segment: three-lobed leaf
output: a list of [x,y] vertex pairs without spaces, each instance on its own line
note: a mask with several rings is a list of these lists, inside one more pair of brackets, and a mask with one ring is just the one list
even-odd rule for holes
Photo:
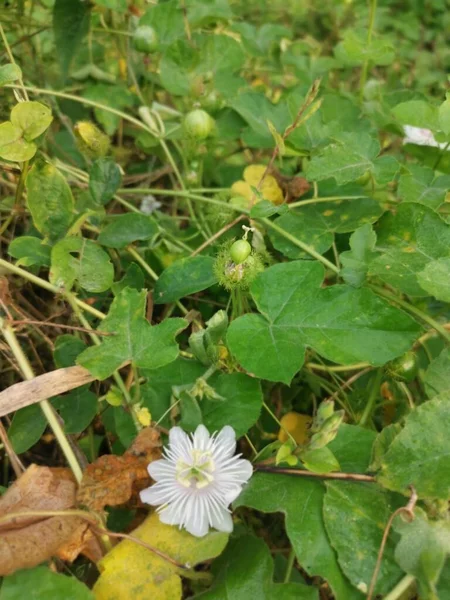
[[321,289],[324,273],[322,265],[316,262],[295,261],[274,265],[259,275],[251,287],[251,294],[261,314],[247,314],[233,321],[228,330],[227,342],[231,352],[246,370],[261,378],[288,383],[303,364],[306,345],[314,348],[318,353],[332,361],[345,364],[353,362],[366,361],[374,365],[381,365],[401,354],[408,349],[420,330],[419,326],[406,314],[383,301],[368,289],[355,289],[348,286],[338,285]]
[[175,340],[176,335],[188,325],[186,320],[179,318],[169,318],[154,326],[145,319],[146,295],[146,290],[138,291],[131,288],[125,288],[114,298],[107,316],[100,325],[99,331],[114,334],[103,338],[101,345],[88,348],[78,356],[77,363],[89,370],[93,376],[99,379],[105,379],[124,363],[131,361],[139,368],[154,369],[163,366],[173,361],[177,358],[179,351],[178,345]]

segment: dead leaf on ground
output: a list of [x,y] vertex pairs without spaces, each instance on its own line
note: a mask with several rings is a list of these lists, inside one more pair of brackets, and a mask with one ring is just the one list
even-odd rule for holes
[[[59,516],[51,517],[26,516],[17,518],[0,525],[0,576],[9,575],[20,569],[33,567],[58,554],[60,549],[64,550],[62,558],[66,560],[73,560],[81,552],[88,541],[94,539],[86,520],[76,517]],[[8,514],[41,510],[62,511],[74,508],[77,486],[70,469],[44,467],[32,465],[6,492],[0,499],[0,519]],[[93,547],[88,554],[95,556]]]
[[133,499],[137,503],[137,495],[139,491],[150,485],[151,481],[147,469],[149,463],[160,458],[161,454],[160,434],[155,428],[147,427],[140,432],[133,443],[123,456],[109,455],[103,455],[85,469],[77,496],[78,503],[92,510],[101,511],[106,506],[115,506],[124,504]]

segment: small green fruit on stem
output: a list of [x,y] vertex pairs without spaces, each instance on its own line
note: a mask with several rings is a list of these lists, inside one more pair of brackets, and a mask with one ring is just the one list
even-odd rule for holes
[[251,252],[251,247],[248,241],[242,239],[234,242],[230,249],[230,254],[231,258],[235,264],[240,264],[244,262],[249,256]]
[[417,376],[418,368],[417,356],[413,351],[409,351],[402,356],[390,362],[386,366],[386,370],[387,374],[397,381],[410,382]]
[[159,46],[157,32],[150,26],[144,25],[138,27],[135,31],[133,37],[133,45],[135,49],[139,52],[149,54],[157,51]]
[[195,109],[187,114],[184,121],[184,128],[187,135],[192,138],[198,140],[205,140],[212,132],[215,125],[214,119],[205,111],[201,109]]

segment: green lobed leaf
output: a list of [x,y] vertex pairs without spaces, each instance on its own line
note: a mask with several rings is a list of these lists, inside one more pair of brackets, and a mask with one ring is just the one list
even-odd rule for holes
[[374,160],[377,156],[380,150],[380,146],[377,140],[374,139],[365,133],[359,134],[352,133],[350,134],[342,134],[337,141],[329,145],[317,155],[312,157],[305,170],[305,176],[311,180],[319,181],[333,177],[339,185],[354,181],[365,174],[366,172],[374,169]]
[[11,161],[23,162],[31,159],[34,155],[37,149],[35,144],[28,142],[22,138],[22,129],[14,125],[9,121],[0,124],[0,158]]
[[358,31],[351,28],[345,31],[344,37],[343,41],[338,44],[335,49],[336,58],[346,66],[356,66],[361,65],[368,60],[375,65],[388,65],[392,63],[395,57],[395,50],[390,41],[382,38],[374,39],[368,42],[366,31]]
[[72,60],[77,53],[81,45],[82,40],[89,30],[91,5],[83,0],[55,0],[53,11],[53,27],[57,56],[60,64],[63,80],[67,77]]
[[51,283],[60,288],[71,290],[76,281],[85,290],[96,293],[100,293],[109,289],[113,281],[114,273],[114,268],[107,253],[97,244],[91,240],[79,237],[68,237],[56,243],[51,252],[51,267],[49,277]]
[[[380,217],[383,211],[379,203],[370,198],[361,198],[354,200],[347,200],[309,205],[292,210],[278,218],[275,223],[298,239],[306,241],[313,249],[322,254],[330,248],[334,240],[334,234],[353,231],[365,223],[373,223]],[[290,258],[308,258],[309,255],[275,231],[271,230],[269,236],[275,248]]]
[[[247,506],[266,513],[275,512],[284,512],[286,531],[299,562],[308,575],[322,577],[329,583],[336,600],[362,600],[363,595],[352,586],[341,570],[325,529],[322,507],[325,490],[324,484],[320,481],[307,478],[265,473],[255,473],[235,503],[233,507]],[[339,431],[337,437],[330,446],[342,468],[349,472],[363,472],[368,468],[371,447],[374,436],[372,432],[353,426],[343,424]]]
[[27,236],[20,236],[13,239],[8,248],[8,253],[13,257],[17,259],[17,264],[27,266],[42,266],[49,267],[50,265],[51,247],[43,243],[43,241],[37,237]]
[[157,325],[153,326],[145,319],[146,298],[147,294],[146,290],[138,291],[131,288],[125,288],[115,298],[112,303],[108,314],[99,327],[99,331],[112,332],[116,335],[105,337],[100,345],[88,348],[78,356],[77,363],[89,370],[93,376],[99,379],[104,379],[108,377],[118,368],[127,361],[132,361],[138,368],[156,369],[173,361],[177,358],[179,351],[178,345],[175,340],[175,336],[187,326],[187,322],[180,318],[172,318],[166,319]]
[[162,46],[170,44],[179,38],[184,36],[185,32],[183,18],[183,14],[180,8],[177,0],[170,0],[166,2],[157,4],[149,7],[139,21],[139,26],[146,25],[152,26],[155,30],[157,34],[159,42]]
[[66,395],[55,398],[52,402],[53,406],[59,413],[64,423],[64,431],[68,434],[77,434],[82,432],[87,428],[94,418],[97,413],[98,403],[96,395],[88,390],[86,386],[82,386],[73,390]]
[[94,600],[94,595],[86,586],[73,576],[68,576],[54,572],[45,566],[39,566],[31,569],[21,570],[3,579],[3,581],[0,592],[0,600],[23,600],[24,596],[35,600],[47,600],[51,598],[54,600]]
[[175,301],[186,296],[206,289],[217,283],[217,279],[214,273],[214,258],[206,256],[196,256],[181,259],[174,262],[169,267],[165,269],[155,284],[154,291],[154,300],[155,304],[163,304]]
[[450,187],[450,176],[440,176],[435,178],[434,171],[430,168],[412,164],[409,168],[409,173],[403,175],[399,178],[398,195],[406,202],[417,202],[425,205],[435,210],[437,210],[445,200],[447,191]]
[[[389,494],[376,485],[369,483],[364,484],[345,481],[327,481],[326,486],[327,491],[324,498],[324,512],[325,526],[332,545],[336,551],[341,568],[356,588],[367,593],[377,560],[378,553],[386,524],[391,514],[397,507]],[[400,580],[402,572],[394,560],[395,543],[392,534],[388,538],[383,555],[374,594],[386,594]]]
[[450,226],[444,222],[438,214],[431,209],[423,205],[415,203],[401,203],[397,208],[395,214],[389,212],[385,214],[376,225],[377,241],[376,248],[381,255],[373,260],[369,267],[369,275],[379,277],[382,281],[407,294],[414,296],[424,296],[428,293],[421,287],[418,281],[418,273],[424,270],[428,263],[436,259],[450,256]]
[[274,564],[270,552],[264,541],[251,535],[244,535],[230,541],[224,552],[213,564],[213,568],[216,573],[214,583],[210,590],[194,596],[195,599],[210,600],[247,600],[251,598],[262,600],[272,600],[276,598],[280,600],[318,600],[318,592],[317,588],[296,583],[278,584],[273,583]]
[[450,393],[450,349],[444,348],[438,357],[434,358],[429,365],[424,376],[424,381],[425,389],[429,398],[432,398],[437,395],[444,393]]
[[414,509],[414,520],[405,522],[399,516],[394,523],[395,530],[402,536],[395,550],[395,558],[397,562],[405,572],[413,576],[418,580],[420,597],[425,599],[445,598],[445,596],[437,596],[437,589],[436,585],[439,579],[447,557],[450,552],[450,525],[448,521],[430,521],[425,513],[419,506]]
[[381,471],[377,478],[381,485],[389,489],[400,492],[406,495],[410,493],[408,486],[413,485],[420,498],[441,499],[446,500],[450,495],[450,471],[448,435],[448,424],[450,417],[450,403],[448,398],[444,395],[424,403],[418,407],[406,417],[404,429],[395,437],[383,459]]
[[370,262],[374,254],[375,243],[377,238],[370,223],[357,228],[351,236],[349,242],[351,250],[343,252],[340,256],[342,266],[341,275],[345,282],[355,287],[360,287],[365,281]]
[[[228,424],[233,427],[238,437],[246,433],[259,417],[263,400],[260,385],[258,381],[241,373],[235,373],[229,374],[223,373],[214,375],[208,379],[208,383],[223,400],[209,400],[205,397],[198,401],[201,410],[202,422],[211,432],[219,429]],[[171,405],[172,387],[187,386],[190,390],[194,384],[206,371],[206,367],[196,361],[179,358],[172,363],[151,372],[148,382],[140,387],[144,405],[149,409],[154,419],[158,420],[167,412]],[[166,417],[162,423],[167,426],[170,420]]]
[[89,172],[89,189],[94,200],[98,203],[104,205],[110,201],[121,184],[122,176],[119,166],[112,159],[99,158],[92,165]]
[[450,302],[450,257],[444,257],[428,263],[423,270],[417,273],[417,281],[422,288],[437,299],[446,302]]
[[28,142],[36,138],[44,132],[49,126],[53,119],[50,108],[38,102],[32,101],[26,101],[16,104],[12,109],[10,117],[11,123],[22,130],[23,137]]
[[410,317],[385,302],[367,289],[359,289],[338,285],[321,289],[324,272],[322,265],[316,262],[295,261],[272,266],[256,278],[251,287],[251,294],[261,314],[247,314],[232,322],[227,332],[227,342],[231,352],[246,370],[260,378],[288,383],[303,364],[305,347],[310,346],[329,360],[343,364],[361,361],[366,361],[376,365],[381,365],[406,351],[421,329]]
[[410,125],[416,127],[430,129],[434,131],[438,129],[438,111],[437,107],[423,100],[410,100],[396,105],[392,110],[393,114],[402,125]]
[[11,83],[17,80],[21,79],[22,75],[21,68],[16,64],[10,63],[4,65],[0,67],[0,88],[6,84]]
[[30,170],[26,179],[27,197],[27,205],[31,213],[35,227],[45,237],[55,240],[63,236],[67,231],[74,216],[74,202],[70,188],[62,174],[52,165],[38,159]]
[[153,218],[149,216],[137,213],[126,213],[118,216],[114,216],[113,220],[102,230],[98,238],[98,242],[105,246],[115,248],[123,248],[132,243],[139,240],[147,240],[155,236],[158,232],[158,228],[157,224]]
[[19,410],[15,413],[8,431],[8,436],[14,450],[18,454],[24,453],[37,443],[45,430],[47,425],[47,421],[43,414],[42,410],[38,404],[33,404]]

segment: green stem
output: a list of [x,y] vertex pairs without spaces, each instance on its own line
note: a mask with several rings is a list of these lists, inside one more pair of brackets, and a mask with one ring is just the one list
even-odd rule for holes
[[[6,49],[9,59],[12,64],[16,64],[14,57],[7,39],[2,26],[0,22],[0,35],[2,39]],[[18,86],[13,86],[20,89],[24,92],[23,93],[24,97],[27,102],[29,100],[28,95],[26,89],[26,87],[24,86],[22,78],[18,79],[20,85]]]
[[[63,293],[62,290],[43,279],[19,267],[0,258],[0,266],[13,273],[55,294],[59,294]],[[106,315],[105,314],[79,299],[74,296],[74,300],[79,307],[86,312],[87,312],[100,319],[104,319]]]
[[20,175],[18,184],[16,189],[15,200],[15,208],[17,209],[20,205],[21,200],[25,184],[26,177],[28,172],[29,165],[29,161],[25,161],[22,166],[21,174]]
[[273,412],[264,400],[263,405],[265,409],[278,425],[286,434],[293,443],[295,448],[296,446],[297,448],[297,443],[289,431],[282,425],[280,421]]
[[283,583],[289,583],[294,565],[296,557],[296,554],[294,548],[292,547],[289,553],[286,570],[284,579]]
[[[83,474],[77,459],[69,443],[58,419],[54,409],[47,399],[39,402],[40,407],[59,444],[64,455],[77,481],[81,482]],[[13,354],[25,379],[32,380],[35,376],[31,366],[25,354],[22,349],[12,328],[1,319],[0,325],[3,335]]]
[[309,362],[305,365],[314,370],[334,372],[343,372],[347,371],[364,369],[371,365],[369,363],[363,362],[347,365],[323,365]]
[[291,234],[286,231],[280,227],[275,223],[266,218],[260,220],[268,227],[274,230],[295,245],[300,248],[314,258],[319,261],[325,266],[332,271],[337,274],[339,273],[339,269],[334,264],[317,252],[310,246],[299,240]]
[[380,367],[377,371],[373,380],[370,393],[369,398],[359,422],[359,426],[365,426],[367,422],[371,416],[373,412],[376,400],[379,394],[381,381],[383,375],[383,371]]
[[291,209],[302,206],[320,203],[335,202],[347,200],[355,200],[365,198],[368,196],[356,195],[358,196],[333,196],[322,198],[316,197],[309,199],[288,204],[288,207]]
[[[370,0],[369,26],[368,30],[367,43],[367,47],[369,47],[371,43],[373,34],[375,18],[376,11],[377,5],[377,0]],[[364,92],[364,88],[366,83],[368,72],[369,60],[365,60],[361,73],[360,82],[360,99],[362,102]]]
[[395,303],[423,321],[438,332],[447,342],[450,342],[450,333],[439,323],[434,319],[413,305],[389,293],[383,288],[373,285],[368,286],[373,289],[376,293],[385,297],[394,303]]
[[384,600],[397,600],[411,587],[415,580],[415,578],[411,575],[406,575],[384,598]]

